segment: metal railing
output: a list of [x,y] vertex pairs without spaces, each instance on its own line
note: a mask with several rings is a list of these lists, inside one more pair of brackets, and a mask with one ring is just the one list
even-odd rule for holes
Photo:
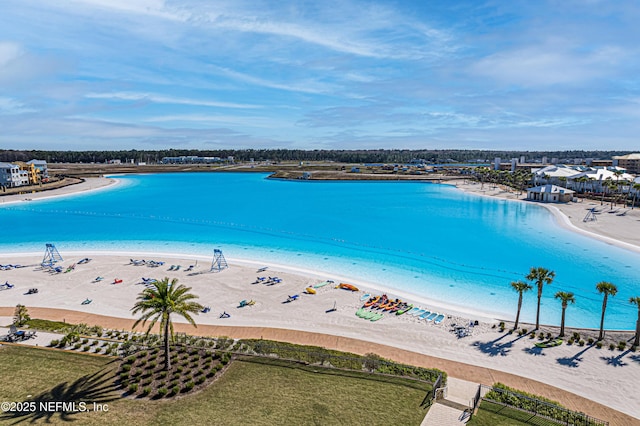
[[558,405],[505,389],[480,385],[476,397],[478,401],[473,400],[476,404],[484,400],[531,414],[537,417],[550,420],[559,424],[581,426],[608,426],[609,422],[588,415],[584,413],[574,411]]

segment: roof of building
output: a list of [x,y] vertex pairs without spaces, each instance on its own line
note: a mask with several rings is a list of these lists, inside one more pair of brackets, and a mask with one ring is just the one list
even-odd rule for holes
[[545,185],[539,186],[527,189],[527,192],[543,193],[547,193],[570,194],[574,193],[575,191],[555,185],[547,184]]
[[582,172],[585,168],[581,166],[577,166],[571,167],[563,165],[550,165],[533,171],[536,175],[541,176],[558,177],[565,177],[570,178]]
[[640,153],[631,153],[633,154],[629,154],[621,156],[614,156],[613,159],[617,159],[618,160],[622,159],[629,160],[640,160]]
[[39,160],[35,159],[27,162],[27,164],[42,165],[47,165],[46,160]]
[[[622,180],[632,181],[635,177],[633,175],[626,173],[621,174],[619,177],[615,175],[614,171],[604,168],[598,168],[594,169],[588,170],[572,177],[572,179],[576,179],[586,175],[587,178],[591,178],[598,181],[605,180],[609,178],[615,181]],[[623,168],[619,170],[624,170]]]
[[14,164],[8,163],[0,162],[0,168],[4,168],[2,169],[9,168],[17,168],[18,166]]

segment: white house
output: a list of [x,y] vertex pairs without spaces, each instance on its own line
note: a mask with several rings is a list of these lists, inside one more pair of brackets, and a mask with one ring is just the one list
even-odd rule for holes
[[20,186],[20,170],[19,166],[9,163],[0,163],[0,186],[4,187],[9,188]]
[[527,200],[536,201],[558,203],[572,201],[574,192],[575,191],[554,185],[548,184],[527,189]]

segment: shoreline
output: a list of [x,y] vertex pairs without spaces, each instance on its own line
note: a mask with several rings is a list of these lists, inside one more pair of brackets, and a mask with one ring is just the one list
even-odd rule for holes
[[[485,184],[485,189],[480,188],[481,184],[476,182],[470,183],[459,183],[459,181],[443,181],[443,183],[454,187],[466,193],[502,200],[531,203],[546,209],[553,215],[555,223],[560,227],[587,237],[592,238],[617,247],[640,254],[640,209],[627,209],[625,217],[599,214],[600,220],[595,223],[582,221],[588,210],[587,206],[597,206],[601,203],[594,200],[589,200],[585,203],[585,199],[576,203],[547,203],[527,201],[526,194],[517,195],[512,192],[506,191],[497,186],[493,190],[489,184]],[[608,209],[608,205],[604,203],[601,213]],[[615,218],[621,219],[616,223]]]
[[[15,289],[2,291],[3,312],[11,312],[17,304],[23,304],[36,312],[40,309],[60,309],[74,312],[75,317],[99,315],[133,321],[130,309],[142,288],[140,277],[176,277],[200,297],[199,302],[212,307],[211,314],[199,314],[196,319],[198,330],[176,318],[176,327],[186,327],[191,334],[209,327],[223,327],[227,330],[239,330],[249,327],[260,329],[283,329],[282,333],[322,333],[337,339],[357,339],[363,351],[370,351],[382,345],[475,367],[490,368],[531,380],[536,380],[603,404],[640,419],[640,408],[628,392],[640,378],[640,357],[628,351],[597,349],[592,346],[565,345],[537,351],[533,345],[539,340],[502,332],[483,321],[471,329],[471,337],[457,338],[450,330],[454,324],[467,324],[475,318],[450,316],[439,325],[410,316],[387,314],[378,322],[365,321],[353,314],[364,303],[360,299],[364,291],[353,293],[329,285],[319,288],[316,295],[302,294],[303,288],[334,277],[324,275],[312,277],[256,261],[230,262],[230,268],[217,273],[209,272],[211,263],[198,260],[193,275],[183,270],[197,258],[192,255],[171,257],[160,254],[153,255],[154,260],[166,262],[159,268],[130,265],[130,257],[122,254],[81,255],[64,252],[63,268],[76,264],[69,273],[51,274],[40,267],[41,255],[24,256],[3,254],[1,258],[29,266],[0,272],[0,278],[15,284]],[[283,282],[272,286],[254,283],[257,275],[282,277]],[[255,306],[237,308],[239,300],[256,300]],[[300,293],[299,301],[283,303],[287,295]],[[623,336],[609,331],[607,337],[613,343]],[[221,320],[217,314],[222,311],[231,312],[231,318]],[[77,264],[78,260],[88,256],[94,258],[87,264]],[[180,271],[169,271],[170,264],[182,264]],[[39,288],[39,294],[25,295],[28,288]],[[330,313],[324,312],[336,303],[338,311]],[[558,329],[541,327],[541,332],[552,332]],[[102,282],[93,282],[97,275],[106,277]],[[267,271],[258,274],[257,269],[268,265]],[[86,298],[93,300],[88,306],[80,303]],[[116,277],[124,281],[120,284],[111,284]],[[602,394],[603,386],[614,391]],[[523,391],[536,392],[526,385]],[[456,378],[456,370],[451,370],[451,375]],[[625,333],[624,340],[633,334]]]
[[97,191],[120,185],[119,180],[108,177],[88,177],[82,182],[54,189],[26,194],[11,194],[0,197],[0,206],[14,204],[22,202],[30,202],[72,196],[84,193]]
[[[374,283],[351,276],[334,275],[335,279],[345,282],[349,282],[380,293],[386,293],[393,296],[423,304],[452,315],[467,317],[490,323],[505,322],[514,322],[511,315],[506,316],[496,310],[483,310],[457,305],[448,301],[429,298],[423,295],[400,289],[387,287],[383,284]],[[550,212],[558,226],[588,237],[593,238],[618,247],[640,253],[640,245],[636,245],[607,236],[598,234],[592,230],[584,229],[571,221],[571,215],[564,211],[568,206],[572,208],[575,216],[576,209],[584,208],[583,203],[570,203],[566,205],[549,205],[542,203],[535,203]],[[122,184],[117,178],[118,173],[107,177],[97,178],[86,178],[86,182],[50,191],[46,195],[42,193],[37,199],[48,199],[74,195],[91,191],[103,190]],[[443,180],[442,184],[452,186],[464,192],[479,196],[515,201],[524,201],[524,195],[518,196],[512,192],[488,185],[481,189],[482,185],[476,182],[464,183],[458,179],[448,180]],[[210,257],[197,254],[179,252],[154,252],[131,250],[119,251],[98,249],[83,252],[99,255],[131,255],[152,256],[159,253],[163,256],[173,258],[192,257],[205,261],[210,261]],[[303,267],[273,263],[277,268],[311,276],[320,276],[321,272]],[[260,264],[260,260],[253,258],[227,258],[234,262]],[[637,216],[638,240],[640,242],[640,208],[628,216]],[[26,201],[18,199],[22,195],[11,195],[4,198],[12,198],[6,204]],[[583,327],[572,327],[577,330],[591,331],[598,329]],[[24,253],[13,253],[30,256],[36,253],[32,251]],[[622,329],[614,331],[626,332],[634,330]],[[625,235],[634,234],[625,228]],[[542,324],[546,327],[556,327],[552,324]],[[66,253],[75,254],[80,252],[72,250]]]

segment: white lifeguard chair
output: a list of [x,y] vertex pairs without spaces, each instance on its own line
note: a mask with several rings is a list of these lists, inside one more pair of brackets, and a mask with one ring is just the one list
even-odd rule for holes
[[210,271],[213,272],[219,272],[229,267],[223,254],[221,250],[219,249],[214,249],[214,252],[213,259]]
[[47,266],[52,267],[54,263],[64,260],[56,248],[54,244],[47,243],[45,252],[41,266]]

